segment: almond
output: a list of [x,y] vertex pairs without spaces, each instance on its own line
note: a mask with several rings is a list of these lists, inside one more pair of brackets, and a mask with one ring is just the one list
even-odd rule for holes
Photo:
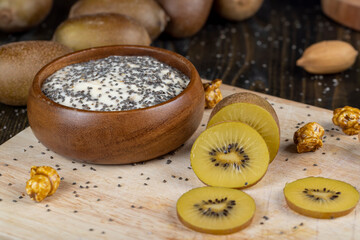
[[326,74],[337,73],[345,70],[351,67],[354,63],[359,52],[355,50],[352,45],[346,42],[338,40],[332,40],[330,41],[324,41],[316,43],[307,48],[304,52],[302,57],[296,61],[296,65],[304,68],[307,72],[317,74]]

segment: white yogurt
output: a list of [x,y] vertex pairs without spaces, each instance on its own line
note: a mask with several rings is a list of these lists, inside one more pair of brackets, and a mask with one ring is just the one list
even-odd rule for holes
[[178,70],[151,57],[145,56],[111,56],[102,59],[70,65],[57,71],[45,80],[42,89],[43,93],[49,98],[62,105],[74,108],[95,111],[120,111],[143,108],[151,106],[167,101],[181,93],[187,86],[190,82],[189,78]]

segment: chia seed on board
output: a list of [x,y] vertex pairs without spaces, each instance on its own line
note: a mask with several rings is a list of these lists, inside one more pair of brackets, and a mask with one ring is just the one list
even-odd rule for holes
[[151,106],[167,101],[181,93],[187,86],[190,81],[188,77],[176,69],[151,57],[145,56],[111,56],[106,58],[79,63],[67,66],[59,70],[46,79],[42,87],[43,93],[53,101],[66,106],[79,109],[97,111],[122,111],[143,108]]

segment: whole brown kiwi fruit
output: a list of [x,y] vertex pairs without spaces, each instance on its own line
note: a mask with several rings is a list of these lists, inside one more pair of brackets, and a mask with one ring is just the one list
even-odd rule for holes
[[0,46],[0,102],[5,104],[17,106],[26,105],[29,89],[35,75],[42,67],[54,59],[70,52],[70,49],[58,43],[50,41],[24,41],[20,42],[16,42],[7,44]]
[[157,0],[164,9],[165,9],[166,13],[170,16],[170,20],[165,30],[168,34],[174,37],[180,38],[189,37],[195,34],[202,28],[206,21],[209,15],[213,0],[183,0],[179,1],[169,0]]
[[7,32],[13,32],[22,31],[30,28],[38,24],[43,21],[50,11],[53,4],[53,0],[0,0],[0,30]]
[[69,14],[69,18],[86,15],[91,15],[99,13],[113,13],[122,14],[130,17],[142,24],[146,28],[152,40],[160,35],[164,30],[168,21],[168,17],[163,9],[159,5],[155,0],[89,0],[80,0],[72,6]]
[[76,51],[93,47],[113,45],[150,45],[151,40],[147,31],[142,25],[131,18],[120,14],[97,14],[91,15],[81,16],[69,19],[60,24],[54,33],[53,40],[58,42]]
[[215,9],[219,14],[221,16],[227,19],[235,21],[239,21],[244,20],[253,16],[259,9],[262,6],[263,0],[215,0]]

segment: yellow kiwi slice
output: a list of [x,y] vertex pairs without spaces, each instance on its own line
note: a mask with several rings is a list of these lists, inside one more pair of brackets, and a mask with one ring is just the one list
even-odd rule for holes
[[269,162],[269,153],[265,141],[257,131],[248,125],[240,122],[224,122],[207,129],[201,133],[194,143],[191,150],[190,157],[192,168],[199,179],[206,184],[212,186],[235,188],[241,188],[248,187],[256,183],[263,177],[267,170]]
[[263,98],[255,94],[249,93],[237,93],[229,96],[220,101],[215,107],[212,112],[207,126],[210,127],[220,122],[227,121],[237,121],[245,123],[257,130],[264,139],[269,150],[270,156],[270,162],[272,162],[278,151],[280,143],[280,127],[278,118],[276,113],[272,106]]
[[252,197],[242,191],[233,189],[217,187],[199,187],[191,190],[183,194],[179,199],[176,206],[178,218],[186,226],[194,230],[201,232],[215,234],[229,234],[240,230],[246,227],[250,224],[255,212],[255,203]]
[[295,211],[303,215],[316,218],[334,218],[346,215],[354,209],[359,200],[359,192],[350,184],[337,180],[319,177],[307,177],[309,178],[300,179],[287,184],[284,189],[284,193],[288,206]]

